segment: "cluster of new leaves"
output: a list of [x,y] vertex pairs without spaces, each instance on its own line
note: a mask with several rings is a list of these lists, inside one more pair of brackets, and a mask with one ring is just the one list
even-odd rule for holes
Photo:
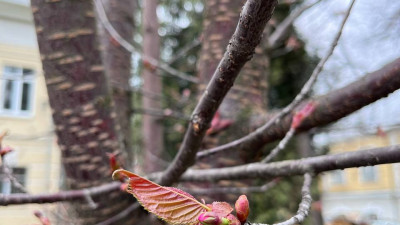
[[202,203],[197,200],[191,195],[179,189],[171,187],[164,187],[159,185],[140,176],[120,168],[113,173],[113,178],[118,179],[121,177],[126,177],[128,184],[127,192],[131,193],[141,204],[146,210],[154,214],[165,221],[171,224],[178,224],[189,225],[193,224],[214,225],[239,225],[245,222],[249,213],[249,204],[246,196],[242,195],[238,200],[235,205],[237,217],[236,217],[230,213],[234,210],[227,202],[214,202],[211,204]]

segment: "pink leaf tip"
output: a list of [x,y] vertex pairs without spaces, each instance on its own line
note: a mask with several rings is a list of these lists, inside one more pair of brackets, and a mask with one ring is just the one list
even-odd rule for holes
[[296,129],[298,128],[305,118],[306,118],[314,111],[316,106],[314,102],[309,102],[299,111],[294,114],[292,121],[291,128]]

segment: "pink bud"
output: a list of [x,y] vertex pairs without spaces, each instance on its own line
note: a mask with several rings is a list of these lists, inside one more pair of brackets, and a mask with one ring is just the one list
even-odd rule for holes
[[316,106],[314,102],[310,102],[306,104],[300,111],[296,112],[294,116],[293,117],[291,127],[295,129],[298,128],[298,127],[306,117],[307,117],[314,111]]
[[206,212],[199,215],[198,220],[199,220],[201,224],[206,225],[221,225],[221,220],[219,216],[214,212]]
[[12,147],[7,146],[5,147],[0,149],[0,156],[2,157],[9,153],[13,151],[15,149],[10,148]]
[[249,203],[247,198],[246,195],[241,195],[238,199],[235,204],[235,208],[237,216],[237,217],[241,223],[244,223],[246,221],[249,214]]

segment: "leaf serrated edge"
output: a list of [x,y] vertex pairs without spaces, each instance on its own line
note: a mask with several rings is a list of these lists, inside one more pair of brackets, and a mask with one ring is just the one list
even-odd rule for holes
[[[167,190],[176,194],[184,198],[189,200],[194,201],[197,203],[207,211],[211,211],[211,208],[200,202],[196,199],[194,197],[190,197],[174,190],[173,189],[169,189],[151,181],[147,179],[129,171],[122,169],[118,169],[113,172],[112,177],[113,179],[117,179],[120,173],[121,173],[129,178],[129,181],[131,181],[131,178],[136,177],[145,180],[150,183],[163,189],[167,189]],[[158,217],[158,218],[171,224],[176,225],[183,224],[180,222],[176,223],[171,221],[169,221],[157,215],[158,214],[149,209],[140,201],[138,197],[132,190],[130,182],[128,182],[128,185],[127,192],[133,195],[137,200],[144,208],[146,210],[151,213],[152,213]],[[192,222],[194,223],[187,223],[187,225],[193,225],[198,223],[196,222]]]

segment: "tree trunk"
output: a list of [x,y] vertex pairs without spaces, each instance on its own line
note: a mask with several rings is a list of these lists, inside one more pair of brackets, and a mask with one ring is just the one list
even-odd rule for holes
[[[106,76],[110,78],[112,90],[112,94],[115,106],[117,118],[117,128],[120,133],[121,142],[126,154],[118,159],[125,159],[124,165],[131,169],[132,166],[133,158],[131,122],[132,97],[130,84],[131,72],[131,53],[122,47],[104,28],[103,24],[99,24],[100,35],[103,52],[103,62]],[[133,41],[134,21],[133,17],[136,6],[135,1],[129,0],[102,0],[103,5],[108,19],[117,32],[127,41],[129,42]]]
[[[49,98],[58,139],[58,144],[62,154],[62,162],[64,166],[68,188],[77,189],[100,185],[111,181],[111,176],[107,153],[114,153],[124,151],[120,142],[115,120],[116,115],[113,108],[113,103],[108,83],[101,60],[100,46],[97,40],[95,15],[91,1],[59,1],[55,2],[42,0],[32,0],[32,9],[35,22],[38,41]],[[108,195],[93,199],[98,205],[96,209],[91,208],[88,202],[73,203],[74,208],[78,215],[81,224],[94,224],[104,220],[118,213],[132,203],[133,199],[117,191]],[[129,224],[128,220],[118,223]]]
[[[162,118],[156,116],[143,114],[143,148],[145,155],[144,168],[146,172],[152,172],[161,170],[159,160],[163,151],[164,140],[163,137],[163,127],[161,121]],[[147,0],[143,2],[144,6],[143,13],[143,58],[150,57],[158,60],[160,53],[160,39],[158,33],[159,25],[156,12],[157,6],[157,0]],[[161,93],[162,89],[162,81],[159,75],[157,76],[158,71],[153,67],[144,62],[143,75],[143,91],[148,92]],[[161,102],[157,99],[151,98],[145,95],[142,96],[143,108],[148,109],[161,110]]]
[[[218,111],[222,118],[232,120],[233,124],[229,130],[229,136],[224,135],[224,132],[214,134],[206,137],[203,144],[203,148],[210,148],[215,146],[242,136],[250,131],[249,119],[244,119],[266,111],[267,70],[269,62],[261,47],[256,47],[256,53],[253,59],[245,65],[232,88],[223,101]],[[201,82],[198,90],[200,95],[205,89],[225,51],[227,45],[237,25],[239,17],[240,11],[245,1],[241,0],[227,1],[219,0],[205,1],[206,11],[203,24],[202,45],[198,67],[198,77]],[[228,156],[225,154],[218,154],[212,159],[201,160],[200,165],[216,167],[221,167],[237,165],[243,163],[239,152],[234,152]],[[221,200],[236,200],[237,196],[227,196],[217,195],[212,197],[212,201]],[[234,186],[239,184],[237,182],[229,184],[225,181],[223,185],[229,185]],[[209,184],[209,189],[214,184]]]

